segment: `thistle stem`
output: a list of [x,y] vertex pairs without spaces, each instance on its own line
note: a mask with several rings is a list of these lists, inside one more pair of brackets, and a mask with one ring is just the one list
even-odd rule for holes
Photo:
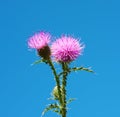
[[55,79],[58,91],[59,101],[60,105],[62,105],[62,101],[61,90],[59,89],[61,89],[60,85],[60,81],[54,66],[51,60],[48,60],[48,63],[52,70],[55,77]]
[[66,98],[66,90],[67,78],[68,72],[66,72],[68,68],[68,67],[67,63],[62,63],[63,74],[62,85],[62,98],[63,102],[62,107],[62,117],[66,117],[67,112],[66,105],[67,105]]

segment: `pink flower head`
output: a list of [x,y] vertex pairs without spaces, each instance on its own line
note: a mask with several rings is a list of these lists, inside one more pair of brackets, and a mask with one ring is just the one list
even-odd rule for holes
[[50,58],[51,52],[49,47],[48,44],[50,41],[51,35],[48,33],[42,32],[40,32],[33,35],[33,36],[29,38],[28,42],[28,46],[31,48],[37,49],[38,55],[44,59],[47,60]]
[[28,42],[28,46],[31,48],[34,48],[38,50],[38,49],[42,49],[43,47],[47,46],[50,41],[51,35],[48,33],[44,32],[40,32],[33,35],[33,36],[29,38]]
[[78,40],[70,36],[61,36],[63,37],[59,38],[54,42],[53,43],[51,47],[52,56],[57,60],[55,61],[62,62],[70,62],[74,60],[80,55],[81,55],[84,47],[84,45],[80,44]]

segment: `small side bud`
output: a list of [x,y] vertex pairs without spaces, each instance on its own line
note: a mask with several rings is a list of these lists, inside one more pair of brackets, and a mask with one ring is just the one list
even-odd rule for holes
[[52,92],[53,97],[57,100],[59,99],[58,88],[59,87],[55,86]]

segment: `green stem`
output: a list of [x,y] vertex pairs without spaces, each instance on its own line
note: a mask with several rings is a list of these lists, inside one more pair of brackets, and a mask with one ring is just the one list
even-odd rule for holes
[[60,105],[62,105],[62,101],[61,90],[59,89],[61,89],[60,85],[60,81],[54,66],[51,60],[48,60],[48,63],[52,70],[55,77],[56,84],[58,89],[59,101]]
[[63,101],[62,108],[62,117],[66,117],[67,112],[66,105],[67,105],[66,98],[66,90],[67,78],[68,72],[65,72],[68,70],[68,66],[67,63],[62,63],[63,74],[62,85],[62,97]]

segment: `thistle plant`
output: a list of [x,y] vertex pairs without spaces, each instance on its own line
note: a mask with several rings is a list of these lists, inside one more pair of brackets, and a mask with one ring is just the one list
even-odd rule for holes
[[[33,64],[44,63],[50,67],[54,76],[55,82],[56,85],[54,87],[52,93],[52,100],[54,100],[54,103],[49,104],[45,109],[42,114],[43,116],[47,111],[51,110],[54,112],[55,112],[61,117],[67,117],[67,104],[71,102],[71,101],[75,99],[71,99],[67,100],[67,92],[66,88],[67,84],[67,80],[68,76],[71,72],[84,70],[85,71],[89,72],[93,72],[91,69],[83,67],[84,66],[76,67],[70,67],[70,64],[75,60],[79,57],[78,56],[82,55],[84,47],[85,47],[79,40],[71,36],[64,35],[57,39],[50,45],[49,44],[50,41],[52,37],[50,33],[44,32],[39,32],[30,37],[28,41],[28,46],[31,48],[36,49],[37,52],[40,58],[41,59],[37,61]],[[54,64],[57,63],[58,63],[62,71],[62,72],[58,73],[56,69]]]

